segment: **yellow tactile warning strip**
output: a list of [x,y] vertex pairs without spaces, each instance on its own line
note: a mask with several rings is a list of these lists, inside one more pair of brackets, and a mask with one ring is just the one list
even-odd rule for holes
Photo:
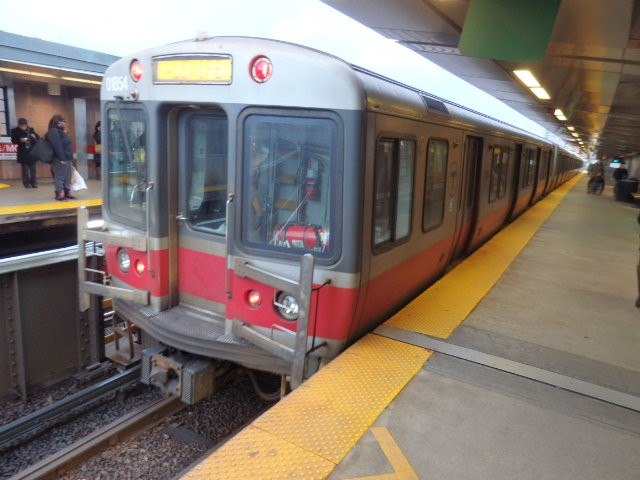
[[0,207],[0,215],[8,215],[29,213],[59,210],[75,209],[81,206],[97,206],[102,205],[102,199],[88,199],[86,200],[78,200],[61,202],[57,201],[48,203],[25,205],[19,205],[4,207]]
[[190,479],[245,479],[249,480],[270,478],[275,479],[297,478],[302,479],[325,479],[335,467],[335,464],[323,458],[260,429],[250,426],[241,432],[212,456],[188,472],[183,478]]
[[478,250],[385,323],[387,325],[440,338],[448,338],[457,326],[462,323],[480,301],[490,290],[513,261],[552,213],[566,195],[583,175],[577,175],[527,211]]
[[0,183],[0,189],[9,188],[12,186],[8,184]]
[[212,478],[241,479],[325,478],[348,452],[386,407],[422,367],[432,353],[424,349],[375,335],[369,334],[352,346],[283,400],[259,418],[250,426],[189,472],[184,478],[193,479],[208,479]]

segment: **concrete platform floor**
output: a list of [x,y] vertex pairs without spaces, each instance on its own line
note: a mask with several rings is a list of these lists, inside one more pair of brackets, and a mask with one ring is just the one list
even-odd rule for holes
[[[330,479],[509,479],[597,479],[640,480],[640,413],[480,365],[435,353],[330,475]],[[603,196],[586,195],[586,177],[573,189],[466,321],[448,338],[449,342],[640,396],[640,312],[633,306],[637,295],[635,270],[638,259],[638,209],[633,205],[613,201],[610,186]],[[374,432],[388,431],[387,440],[376,438]]]

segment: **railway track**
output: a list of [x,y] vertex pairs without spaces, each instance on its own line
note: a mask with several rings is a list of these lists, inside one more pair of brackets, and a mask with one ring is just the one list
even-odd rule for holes
[[137,434],[158,423],[168,416],[186,407],[178,398],[164,398],[152,401],[106,426],[74,443],[57,453],[20,472],[12,478],[16,480],[25,480],[59,478],[69,469],[80,463],[84,460],[113,445]]
[[50,428],[75,412],[86,409],[97,401],[121,389],[134,384],[138,382],[140,377],[140,365],[132,368],[46,407],[1,427],[0,428],[0,452],[31,437],[45,429]]

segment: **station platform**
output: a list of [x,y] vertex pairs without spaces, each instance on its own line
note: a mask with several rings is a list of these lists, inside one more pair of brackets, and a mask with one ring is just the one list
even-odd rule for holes
[[586,177],[577,176],[539,202],[392,318],[367,335],[187,473],[182,479],[385,479],[597,479],[638,480],[640,472],[640,312],[633,306],[637,296],[636,267],[638,256],[638,209],[634,205],[613,200],[610,186],[601,197],[586,194]]
[[79,206],[87,206],[90,220],[99,220],[102,216],[101,182],[94,180],[86,180],[87,188],[74,193],[78,200],[60,202],[54,199],[54,186],[52,178],[39,179],[38,189],[24,188],[20,180],[0,180],[0,258],[8,257],[72,245],[77,242],[77,212]]
[[16,221],[22,221],[26,218],[32,219],[37,216],[47,216],[62,210],[76,209],[80,205],[95,207],[102,205],[102,183],[97,180],[86,180],[87,188],[74,193],[78,200],[62,202],[54,200],[54,188],[53,179],[39,179],[37,189],[23,187],[21,180],[0,180],[0,223],[12,223]]

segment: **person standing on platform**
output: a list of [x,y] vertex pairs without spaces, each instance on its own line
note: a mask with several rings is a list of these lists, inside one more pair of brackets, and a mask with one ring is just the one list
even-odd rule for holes
[[54,178],[55,190],[55,199],[61,201],[72,200],[76,198],[71,193],[70,187],[73,168],[73,160],[72,139],[65,133],[66,125],[63,115],[55,114],[51,119],[49,123],[49,128],[46,137],[53,149],[54,157],[51,165]]
[[101,178],[101,121],[98,121],[95,125],[93,136],[95,142],[94,155],[94,162],[96,174],[96,177],[99,181]]
[[35,144],[39,136],[33,128],[29,127],[27,119],[21,117],[18,121],[18,126],[11,130],[11,142],[18,145],[17,152],[17,162],[21,165],[22,181],[25,188],[37,188],[36,169],[36,163],[37,159],[30,155],[30,150]]

